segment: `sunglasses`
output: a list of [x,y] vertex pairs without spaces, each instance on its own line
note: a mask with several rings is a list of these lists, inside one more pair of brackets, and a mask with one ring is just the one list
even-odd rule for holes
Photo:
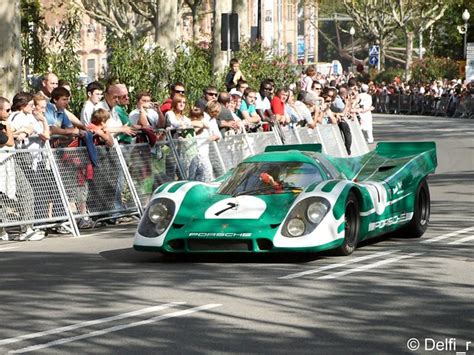
[[216,93],[206,92],[206,95],[212,96],[216,96],[216,98],[218,94]]
[[317,88],[313,88],[313,90],[322,90],[322,88],[320,87],[315,87]]
[[185,90],[174,90],[174,92],[180,94],[184,94],[185,92]]

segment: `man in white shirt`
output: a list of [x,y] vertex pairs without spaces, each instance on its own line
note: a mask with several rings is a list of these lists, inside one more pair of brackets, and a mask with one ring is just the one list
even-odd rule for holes
[[88,99],[84,104],[81,112],[80,119],[82,123],[86,126],[90,124],[92,115],[95,110],[95,106],[102,100],[103,94],[103,86],[99,82],[95,81],[88,84],[86,88],[86,91]]
[[371,111],[375,108],[372,105],[372,96],[368,92],[369,88],[367,84],[361,84],[361,92],[359,95],[360,103],[360,107],[358,110],[361,126],[362,131],[364,132],[367,137],[367,142],[370,144],[374,142],[373,134],[372,115]]
[[120,119],[116,110],[116,106],[119,104],[119,99],[122,95],[120,83],[108,86],[105,92],[104,99],[95,106],[95,110],[102,108],[110,113],[110,118],[106,124],[108,132],[115,136],[121,133],[132,136],[135,135],[133,128],[126,125],[123,125]]
[[151,98],[151,94],[147,92],[139,92],[137,96],[137,108],[131,111],[129,115],[129,118],[133,126],[134,125],[139,125],[143,127],[149,127],[156,128],[159,120],[159,116],[157,112],[152,108],[154,107]]

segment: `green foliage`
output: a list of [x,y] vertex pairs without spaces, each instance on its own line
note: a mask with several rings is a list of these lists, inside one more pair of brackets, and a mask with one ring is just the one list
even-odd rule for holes
[[220,89],[223,89],[222,81],[220,82],[213,77],[212,72],[211,52],[208,50],[200,48],[195,44],[191,43],[187,43],[186,45],[177,49],[172,72],[170,76],[170,83],[181,82],[186,85],[186,95],[188,99],[188,102],[194,103],[202,96],[203,90],[206,86],[214,85]]
[[[40,73],[46,71],[48,67],[46,48],[44,41],[44,35],[46,28],[41,10],[41,5],[39,0],[21,0],[20,4],[21,26],[21,53],[24,71],[25,76],[31,73]],[[28,81],[24,80],[22,81],[26,83]]]
[[271,50],[265,48],[260,44],[253,45],[249,42],[241,43],[241,50],[234,56],[240,60],[240,67],[245,77],[249,83],[249,86],[257,90],[260,86],[261,81],[268,78],[274,80],[277,88],[286,86],[297,81],[298,77],[297,66],[291,63],[287,55],[277,56],[271,54]]
[[467,42],[474,42],[474,37],[473,24],[472,20],[474,15],[474,2],[470,0],[452,0],[443,17],[433,26],[432,30],[429,30],[424,33],[424,46],[426,46],[429,54],[438,57],[447,57],[455,59],[464,59],[463,47],[464,35],[459,33],[456,26],[463,25],[462,14],[465,9],[469,11],[471,16],[469,29],[468,33]]
[[391,83],[397,77],[402,78],[405,72],[404,69],[400,68],[389,68],[377,74],[374,79],[376,83],[382,83],[380,82]]
[[115,38],[108,43],[111,54],[108,59],[108,70],[107,74],[108,78],[113,78],[127,85],[130,93],[131,105],[135,105],[137,92],[146,91],[151,92],[153,100],[161,101],[165,99],[168,94],[167,85],[169,81],[171,68],[172,66],[164,51],[159,47],[147,47],[144,40],[134,43],[125,38],[119,39]]
[[[39,0],[21,0],[20,5],[21,12],[22,46],[23,66],[25,69],[23,72],[23,82],[28,83],[24,90],[36,91],[39,88],[29,85],[26,75],[31,75],[40,76],[50,71],[56,74],[59,78],[67,81],[71,84],[72,98],[70,104],[71,111],[75,113],[79,113],[85,98],[85,92],[79,80],[81,67],[79,57],[77,56],[76,49],[79,42],[79,36],[82,23],[82,15],[77,7],[72,6],[68,8],[58,27],[48,27],[45,22],[41,5]],[[48,43],[45,42],[45,38],[49,39]],[[52,9],[44,9],[47,11],[52,11]]]
[[50,71],[56,74],[61,79],[68,81],[71,85],[71,100],[68,108],[74,113],[78,115],[86,98],[83,86],[79,79],[81,70],[80,61],[75,49],[77,48],[80,39],[79,35],[82,24],[82,15],[77,7],[70,7],[61,22],[59,27],[50,28],[50,39],[48,48],[48,59]]
[[451,59],[447,58],[443,58],[431,56],[427,56],[422,60],[415,60],[412,66],[412,80],[419,82],[428,82],[434,80],[446,78],[451,79],[457,78],[459,75],[459,66],[457,62]]

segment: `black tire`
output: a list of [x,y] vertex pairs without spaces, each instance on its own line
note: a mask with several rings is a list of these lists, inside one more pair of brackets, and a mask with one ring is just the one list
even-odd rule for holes
[[430,213],[430,194],[428,184],[425,178],[419,184],[416,192],[413,216],[411,221],[405,226],[400,230],[400,235],[406,238],[420,238],[425,232],[427,228],[429,223]]
[[359,206],[357,198],[354,192],[351,191],[349,194],[345,204],[345,212],[344,216],[345,220],[345,227],[344,240],[342,245],[335,250],[336,254],[342,256],[347,256],[353,253],[357,245],[358,239],[359,229],[360,223]]

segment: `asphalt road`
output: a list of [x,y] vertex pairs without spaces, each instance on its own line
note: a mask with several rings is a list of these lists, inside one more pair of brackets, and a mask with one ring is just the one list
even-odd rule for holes
[[131,247],[135,225],[122,225],[86,232],[81,238],[56,237],[37,242],[0,242],[0,353],[77,354],[175,354],[241,353],[260,354],[344,354],[461,353],[474,354],[474,268],[472,255],[474,248],[474,120],[419,117],[375,116],[375,140],[433,140],[437,141],[439,166],[436,174],[429,179],[432,202],[431,226],[420,240],[382,239],[361,246],[351,257],[335,257],[323,254],[307,256],[295,255],[249,256],[241,255],[173,258],[151,253],[137,253]]

